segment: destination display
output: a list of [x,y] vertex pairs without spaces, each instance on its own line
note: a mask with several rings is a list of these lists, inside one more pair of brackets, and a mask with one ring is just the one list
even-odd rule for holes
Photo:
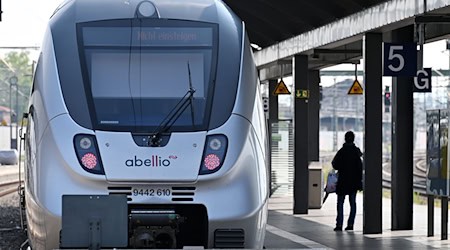
[[190,46],[213,46],[213,31],[212,27],[131,27],[83,27],[83,36],[84,46],[132,46],[151,47]]

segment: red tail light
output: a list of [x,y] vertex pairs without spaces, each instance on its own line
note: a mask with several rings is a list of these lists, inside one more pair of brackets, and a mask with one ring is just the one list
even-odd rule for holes
[[212,171],[213,170],[214,170],[221,165],[220,160],[218,156],[214,154],[210,154],[206,156],[204,160],[204,164],[207,169]]
[[76,154],[80,164],[83,169],[88,172],[95,174],[104,174],[104,170],[102,166],[100,156],[98,152],[98,149],[95,137],[96,136],[84,134],[79,134],[74,137],[74,145]]
[[87,153],[82,157],[81,161],[83,166],[89,169],[94,169],[97,164],[97,159],[95,155],[91,153]]
[[218,171],[223,164],[225,158],[227,147],[227,137],[224,135],[211,135],[206,138],[206,143],[202,159],[203,159],[200,169],[199,174],[201,175],[206,174],[210,174]]

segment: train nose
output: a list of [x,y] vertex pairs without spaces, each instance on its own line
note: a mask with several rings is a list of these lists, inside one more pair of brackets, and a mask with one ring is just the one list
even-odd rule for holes
[[155,181],[166,182],[171,181],[194,182],[197,180],[202,156],[206,138],[206,132],[184,133],[172,133],[166,146],[158,147],[138,146],[133,139],[132,135],[128,133],[118,133],[102,131],[97,131],[96,134],[97,139],[106,177],[110,181],[114,182],[131,181]]

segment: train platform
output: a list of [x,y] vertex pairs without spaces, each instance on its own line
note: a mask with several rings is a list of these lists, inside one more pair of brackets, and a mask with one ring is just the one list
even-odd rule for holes
[[[382,234],[363,234],[363,194],[358,192],[357,199],[357,214],[353,231],[348,231],[336,232],[332,230],[335,226],[337,196],[331,193],[321,209],[310,209],[308,215],[293,215],[292,211],[293,205],[293,196],[274,196],[270,198],[269,207],[269,213],[265,247],[269,249],[278,248],[319,249],[450,249],[450,240],[441,240],[441,214],[440,207],[435,208],[434,217],[434,231],[435,235],[432,237],[427,237],[427,205],[414,205],[413,212],[413,230],[401,231],[391,231],[391,200],[387,198],[383,198],[382,204],[383,218],[383,230]],[[344,227],[349,214],[350,209],[347,198],[344,207]]]
[[[383,221],[383,232],[379,234],[363,234],[363,193],[357,193],[357,214],[353,231],[335,232],[336,204],[337,196],[331,193],[320,209],[310,209],[307,215],[293,215],[293,197],[286,195],[273,195],[269,201],[269,213],[265,244],[266,249],[382,249],[450,249],[450,240],[441,240],[441,207],[435,207],[434,216],[434,237],[427,237],[427,206],[415,204],[413,210],[413,230],[391,231],[391,200],[384,197],[382,201]],[[0,177],[17,176],[18,167],[2,165],[0,169]],[[347,199],[344,206],[344,223],[346,222],[350,210]]]

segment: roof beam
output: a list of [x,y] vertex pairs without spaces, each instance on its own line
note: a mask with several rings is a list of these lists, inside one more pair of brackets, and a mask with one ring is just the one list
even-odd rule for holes
[[[305,16],[298,12],[302,10],[308,13],[313,13],[317,20],[316,23],[324,19],[336,19],[336,16],[332,13],[317,5],[311,4],[309,0],[303,1],[296,0],[297,4],[301,4],[305,5],[305,9],[301,8],[295,9],[284,7],[287,5],[279,4],[273,4],[273,0],[259,0],[267,5],[272,9],[277,9],[283,16],[288,18],[292,20],[300,20],[304,24],[308,23],[298,17]],[[314,25],[308,24],[308,29],[314,28]],[[314,10],[309,10],[308,8],[312,8]]]
[[[258,26],[259,27],[261,28],[257,30],[264,30],[269,33],[280,33],[284,35],[286,37],[290,37],[296,34],[292,31],[286,29],[285,27],[281,28],[280,25],[276,25],[273,19],[267,20],[267,16],[263,16],[255,15],[255,13],[262,13],[260,12],[254,11],[250,11],[250,8],[246,8],[245,6],[237,9],[244,16],[249,17],[251,18],[248,18],[244,19],[248,27],[252,27],[252,30],[256,30]],[[257,20],[256,22],[253,20]]]
[[450,15],[422,15],[420,16],[416,16],[415,19],[415,23],[426,23],[424,24],[431,23],[450,23]]
[[[414,16],[423,14],[424,10],[424,1],[396,0],[390,0],[341,19],[335,21],[331,23],[288,39],[255,52],[254,57],[258,68],[277,60],[291,57],[296,54],[304,53],[319,47],[333,44],[334,45],[350,40],[355,39],[360,40],[366,31],[377,32],[381,27],[385,31],[391,30],[401,25],[405,25],[414,24]],[[427,5],[427,11],[431,12],[438,9],[450,6],[449,1],[429,1]]]
[[360,49],[314,49],[313,52],[313,54],[362,54],[362,50]]
[[311,8],[313,8],[317,10],[320,10],[320,12],[325,13],[330,18],[324,18],[321,16],[323,20],[330,19],[334,20],[338,18],[340,17],[334,13],[344,13],[340,15],[346,15],[348,14],[344,12],[345,9],[340,6],[336,4],[334,4],[334,1],[325,0],[325,2],[322,0],[307,1],[309,0],[305,1],[304,2]]
[[297,15],[293,13],[290,13],[293,11],[289,9],[287,9],[283,6],[285,5],[273,4],[273,2],[269,0],[258,0],[260,1],[271,9],[276,11],[277,12],[285,18],[287,18],[296,24],[300,24],[301,25],[307,29],[311,29],[315,27],[314,26],[300,18],[298,17],[301,15]]
[[361,11],[364,7],[360,4],[359,3],[354,1],[355,0],[340,0],[335,3],[342,7],[344,7],[345,6],[348,10],[349,8],[352,10],[349,10],[353,13],[357,11]]

